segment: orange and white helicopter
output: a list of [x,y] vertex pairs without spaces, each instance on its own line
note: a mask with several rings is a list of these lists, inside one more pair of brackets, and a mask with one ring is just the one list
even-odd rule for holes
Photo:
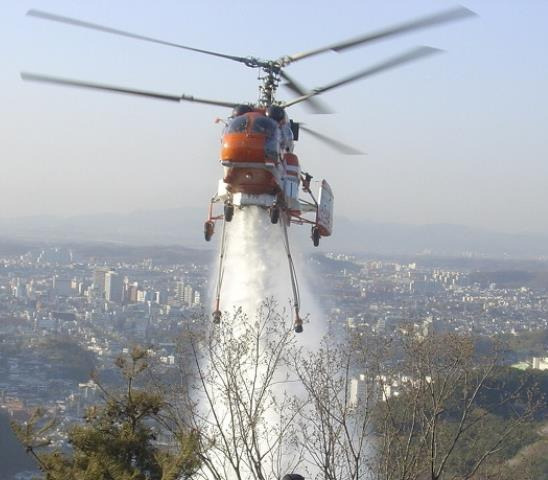
[[[303,323],[299,313],[300,303],[297,280],[289,246],[287,229],[291,223],[310,226],[313,245],[318,246],[321,237],[331,236],[333,228],[333,194],[328,182],[322,180],[317,198],[310,189],[311,175],[301,171],[298,158],[293,152],[294,143],[299,137],[299,130],[303,130],[322,142],[344,154],[361,154],[361,152],[289,119],[286,109],[301,102],[315,113],[329,113],[328,109],[314,97],[323,93],[440,51],[427,47],[418,47],[330,84],[308,91],[284,71],[292,63],[329,51],[342,52],[369,43],[397,35],[476,15],[466,8],[459,7],[417,19],[320,48],[278,58],[274,60],[265,60],[254,57],[241,57],[187,46],[38,10],[28,10],[27,16],[71,25],[231,60],[262,71],[258,102],[254,103],[238,103],[198,98],[186,94],[174,95],[22,72],[22,79],[133,95],[176,102],[191,102],[232,108],[232,113],[225,122],[220,158],[224,174],[210,203],[208,217],[204,227],[205,240],[209,241],[213,234],[216,221],[224,220],[219,261],[219,273],[212,321],[219,323],[221,319],[220,300],[223,275],[226,223],[232,220],[235,209],[258,206],[269,211],[271,222],[282,224],[293,292],[294,326],[296,332],[303,332]],[[296,97],[286,101],[278,101],[275,96],[282,79]],[[223,213],[214,214],[214,204],[223,204]],[[301,198],[301,192],[307,195],[307,199]]]

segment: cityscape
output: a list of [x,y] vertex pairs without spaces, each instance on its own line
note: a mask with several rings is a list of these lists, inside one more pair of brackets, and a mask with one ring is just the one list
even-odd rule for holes
[[[107,379],[112,371],[115,359],[136,344],[143,345],[164,370],[175,369],[175,340],[182,330],[209,317],[211,267],[208,253],[203,251],[196,262],[187,252],[171,263],[157,248],[153,257],[109,261],[102,252],[84,256],[68,247],[49,246],[19,255],[3,255],[0,259],[0,411],[11,420],[26,421],[37,406],[63,417],[58,440],[63,443],[62,427],[81,420],[84,409],[97,400],[97,386],[90,377],[91,369]],[[423,336],[433,331],[469,334],[480,337],[520,338],[530,336],[542,338],[548,329],[548,282],[546,277],[522,270],[488,271],[501,265],[498,261],[416,257],[411,261],[321,252],[306,257],[308,279],[332,331],[364,337],[378,335],[388,338],[411,324]],[[518,368],[548,369],[548,355],[543,351],[510,356],[507,360]]]

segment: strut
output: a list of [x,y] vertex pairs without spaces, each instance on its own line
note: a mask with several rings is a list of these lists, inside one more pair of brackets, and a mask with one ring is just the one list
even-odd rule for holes
[[215,303],[215,308],[212,314],[213,319],[213,323],[219,324],[221,319],[220,302],[220,295],[224,273],[224,261],[226,242],[226,221],[223,221],[223,226],[222,231],[220,252],[219,261],[219,266],[217,282],[216,288]]
[[293,295],[293,306],[295,314],[294,329],[296,333],[301,333],[303,330],[303,322],[299,314],[300,302],[300,296],[296,273],[290,249],[287,228],[287,217],[285,213],[281,217],[281,223],[283,232],[284,246],[287,254],[290,276]]

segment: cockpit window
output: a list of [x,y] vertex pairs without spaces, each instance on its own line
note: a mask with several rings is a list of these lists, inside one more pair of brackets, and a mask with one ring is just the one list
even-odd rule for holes
[[235,118],[229,123],[226,133],[238,133],[245,132],[247,128],[248,123],[248,119],[247,116],[243,115]]
[[276,131],[277,131],[277,127],[276,123],[272,120],[266,117],[259,117],[255,119],[255,120],[252,126],[251,133],[258,133],[265,134],[269,137],[274,136]]

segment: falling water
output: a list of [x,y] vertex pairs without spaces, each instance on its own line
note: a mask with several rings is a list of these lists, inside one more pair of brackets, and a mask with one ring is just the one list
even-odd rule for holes
[[[307,346],[313,347],[318,344],[324,329],[319,309],[315,308],[307,288],[301,283],[302,304],[301,314],[305,321],[303,334],[295,334],[292,327],[294,319],[292,290],[287,252],[284,246],[283,228],[280,222],[272,225],[267,211],[257,207],[249,207],[236,211],[232,221],[226,224],[226,240],[220,308],[223,312],[222,324],[214,329],[220,338],[216,353],[216,359],[210,358],[210,368],[214,362],[231,362],[226,350],[248,349],[240,340],[249,343],[249,348],[253,348],[254,336],[249,336],[249,325],[256,325],[265,320],[265,311],[274,312],[267,320],[265,334],[260,337],[260,353],[266,352],[278,338],[286,338],[286,350]],[[274,377],[269,383],[267,399],[256,431],[262,435],[257,444],[259,450],[267,451],[260,468],[265,479],[276,478],[295,470],[297,455],[293,446],[287,445],[296,428],[286,417],[292,399],[305,396],[293,371],[283,362],[276,367]],[[218,418],[223,418],[213,429],[213,436],[222,436],[222,430],[231,432],[235,417],[228,403],[225,388],[231,376],[216,372],[209,381],[210,407],[213,403]],[[238,360],[240,364],[236,365],[242,396],[255,395],[247,385],[242,389],[242,383],[262,385],[269,368],[266,361],[256,371],[243,365],[250,360],[246,357]],[[220,472],[222,477],[230,479],[238,477],[225,452],[221,453],[212,449],[211,453],[213,466]],[[245,478],[260,478],[253,466],[247,465],[238,467]],[[295,251],[297,270],[299,274],[300,256]],[[249,401],[244,400],[244,410],[250,408]],[[238,455],[239,447],[231,451],[234,456]],[[236,430],[244,428],[240,423]]]

